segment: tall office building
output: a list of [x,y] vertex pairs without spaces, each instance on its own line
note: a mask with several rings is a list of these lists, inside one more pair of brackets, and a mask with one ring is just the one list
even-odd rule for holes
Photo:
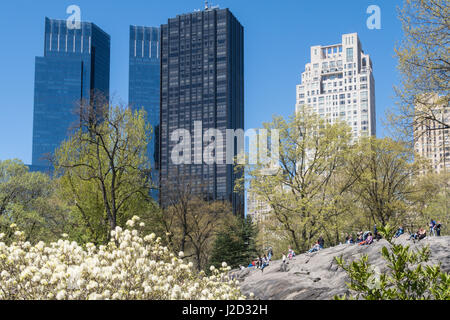
[[[160,139],[161,161],[160,180],[163,206],[168,195],[164,193],[165,188],[176,181],[180,176],[189,181],[195,192],[204,195],[206,199],[231,201],[235,213],[244,214],[244,195],[234,193],[235,181],[238,175],[234,172],[235,165],[219,164],[209,165],[194,163],[197,156],[202,154],[201,146],[205,149],[209,142],[204,141],[199,148],[195,148],[201,136],[197,136],[194,129],[194,122],[202,122],[202,133],[212,128],[220,130],[225,136],[225,129],[244,129],[244,40],[243,27],[228,9],[208,8],[202,11],[180,15],[168,20],[168,23],[161,26],[161,135]],[[176,129],[187,129],[191,135],[191,141],[183,141],[190,145],[192,164],[184,165],[177,165],[172,162],[171,154],[178,141],[172,141],[171,136]]]
[[44,57],[36,57],[35,64],[35,85],[34,106],[32,170],[49,171],[50,164],[47,159],[70,134],[71,130],[79,121],[76,110],[81,100],[94,104],[94,95],[99,94],[109,97],[110,57],[110,36],[103,31],[93,23],[82,22],[79,29],[68,29],[65,20],[56,20],[45,18],[45,28]]
[[[415,147],[416,153],[424,159],[428,159],[432,171],[436,173],[450,172],[450,129],[444,125],[450,123],[450,106],[444,103],[440,104],[438,95],[431,95],[422,99],[426,101],[427,106],[421,105],[416,106],[415,111],[416,115],[413,124],[413,128]],[[422,170],[422,174],[427,173],[426,170]]]
[[311,47],[311,61],[306,64],[305,69],[301,76],[301,84],[297,86],[297,102],[296,107],[297,111],[305,105],[325,119],[327,123],[335,123],[338,119],[347,122],[352,129],[353,139],[363,136],[376,136],[375,85],[372,62],[369,55],[364,53],[357,33],[342,35],[342,43],[333,45]]
[[129,105],[135,110],[139,110],[143,108],[147,114],[147,119],[152,128],[150,136],[151,140],[147,148],[148,152],[148,157],[152,171],[152,178],[155,188],[152,192],[153,199],[158,199],[158,193],[157,188],[159,181],[159,175],[158,171],[159,163],[160,95],[160,28],[154,27],[134,26],[130,26],[130,41],[129,64]]

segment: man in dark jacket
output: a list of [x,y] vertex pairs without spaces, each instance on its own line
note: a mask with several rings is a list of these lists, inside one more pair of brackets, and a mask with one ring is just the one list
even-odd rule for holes
[[322,236],[320,236],[318,240],[318,243],[321,249],[324,249],[324,240]]

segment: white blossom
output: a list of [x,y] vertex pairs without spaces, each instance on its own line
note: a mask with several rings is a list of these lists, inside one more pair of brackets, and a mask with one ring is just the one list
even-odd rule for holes
[[[139,231],[133,228],[139,221],[139,217],[134,217],[125,224],[133,230],[124,230],[119,227],[111,232],[112,240],[108,245],[96,246],[90,242],[83,247],[75,242],[70,242],[65,234],[58,242],[48,243],[40,242],[35,245],[23,241],[23,231],[14,230],[18,240],[8,245],[0,241],[0,300],[53,299],[61,300],[136,299],[172,299],[197,300],[201,299],[238,300],[245,299],[236,283],[227,276],[229,268],[225,262],[220,270],[210,267],[212,275],[198,274],[193,267],[193,262],[183,262],[184,253],[173,254],[168,248],[161,245],[161,239],[154,234],[142,236]],[[11,224],[12,230],[17,227]],[[0,239],[5,236],[0,233]]]

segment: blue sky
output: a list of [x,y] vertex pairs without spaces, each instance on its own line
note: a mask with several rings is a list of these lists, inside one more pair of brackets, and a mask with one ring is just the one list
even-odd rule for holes
[[[401,39],[402,33],[396,7],[402,4],[400,0],[324,0],[318,1],[296,0],[275,1],[263,0],[216,0],[211,3],[222,8],[228,7],[243,25],[245,32],[245,129],[260,127],[262,123],[270,120],[273,114],[287,116],[293,113],[295,108],[295,91],[305,64],[309,59],[309,48],[313,45],[324,45],[340,43],[342,33],[358,32],[365,52],[372,56],[376,86],[377,134],[380,138],[386,135],[384,111],[394,106],[393,86],[397,80],[396,60],[394,56],[394,45]],[[93,22],[111,35],[111,92],[124,101],[128,100],[128,49],[129,25],[159,26],[171,17],[203,8],[203,0],[69,0],[15,0],[2,2],[0,12],[0,160],[18,158],[27,163],[31,162],[34,84],[34,58],[44,54],[44,17],[67,19],[66,8],[73,3],[81,8],[82,20]],[[377,5],[381,8],[382,30],[369,30],[365,23],[369,16],[366,12],[369,5]]]

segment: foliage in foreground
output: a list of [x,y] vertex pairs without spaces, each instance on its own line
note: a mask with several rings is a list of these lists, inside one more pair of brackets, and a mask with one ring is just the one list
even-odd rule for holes
[[[111,234],[112,241],[105,246],[96,246],[88,243],[84,249],[76,243],[61,239],[48,245],[42,242],[34,246],[23,240],[23,232],[15,231],[16,241],[9,245],[0,241],[0,299],[16,300],[31,299],[85,300],[90,299],[162,299],[207,300],[220,299],[245,299],[238,287],[238,282],[228,278],[226,272],[230,269],[224,262],[220,271],[211,266],[212,275],[208,277],[203,272],[197,273],[194,269],[192,263],[187,264],[183,262],[183,252],[177,257],[161,244],[161,239],[152,234],[142,237],[138,229],[144,227],[137,216],[127,222],[129,229],[123,230],[118,226]],[[4,235],[0,233],[0,240]]]
[[391,247],[384,246],[381,251],[383,259],[387,261],[388,273],[380,273],[368,263],[368,257],[366,254],[361,260],[346,264],[341,257],[336,259],[338,265],[346,271],[351,280],[347,285],[351,291],[356,292],[352,298],[345,295],[341,297],[336,296],[335,299],[393,300],[450,300],[450,277],[448,273],[442,272],[439,265],[434,266],[426,265],[429,260],[430,252],[429,247],[425,247],[414,251],[408,246],[394,243],[392,239],[392,231],[388,226],[385,228],[380,228],[380,232],[388,241]]

